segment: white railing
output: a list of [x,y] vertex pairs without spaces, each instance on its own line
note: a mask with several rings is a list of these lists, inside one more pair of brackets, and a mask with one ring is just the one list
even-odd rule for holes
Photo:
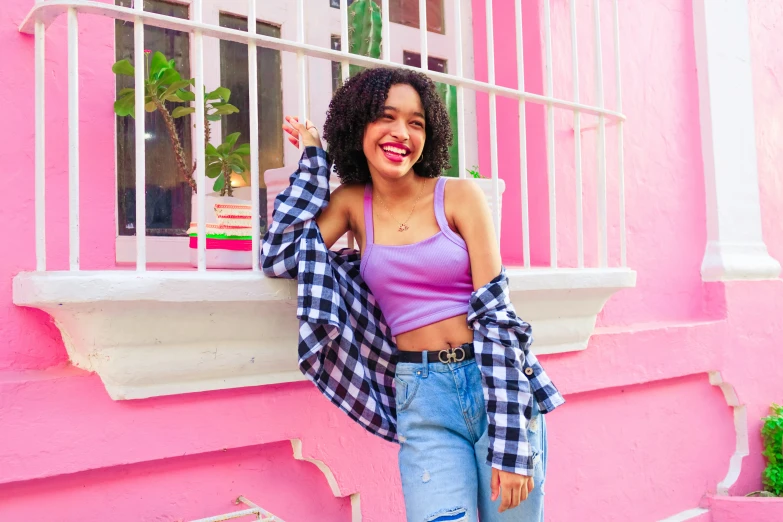
[[[134,56],[143,56],[145,25],[193,33],[195,74],[195,112],[193,117],[196,158],[198,244],[198,271],[206,271],[206,190],[204,124],[204,37],[213,37],[248,45],[252,216],[252,270],[258,271],[260,243],[259,204],[257,46],[297,53],[298,115],[306,119],[307,99],[306,59],[312,57],[341,62],[343,78],[348,78],[348,63],[367,67],[388,65],[411,68],[390,62],[389,1],[382,0],[383,59],[373,59],[348,53],[347,0],[341,0],[341,51],[309,44],[305,40],[304,0],[296,0],[297,39],[293,41],[256,34],[256,23],[248,23],[246,32],[203,23],[204,0],[192,0],[189,20],[144,11],[140,0],[131,9],[89,0],[38,0],[20,28],[22,32],[35,34],[35,192],[36,265],[38,271],[46,270],[45,203],[45,110],[44,95],[45,33],[47,25],[63,14],[67,14],[68,32],[69,188],[69,270],[80,270],[79,199],[79,109],[78,14],[96,14],[134,23]],[[584,204],[582,194],[582,114],[597,116],[597,215],[599,268],[608,267],[608,244],[606,134],[607,122],[618,125],[618,158],[620,265],[626,266],[626,252],[622,107],[620,80],[618,0],[613,0],[613,16],[616,110],[605,109],[601,45],[600,0],[593,0],[594,65],[597,97],[596,105],[581,103],[579,97],[576,4],[570,0],[570,21],[573,85],[573,100],[555,98],[554,91],[550,0],[543,0],[543,33],[545,61],[544,95],[526,92],[522,45],[523,13],[521,0],[515,2],[515,15],[518,80],[517,89],[497,85],[495,79],[493,0],[486,0],[486,17],[488,80],[484,82],[464,77],[461,1],[455,1],[454,24],[456,55],[455,75],[427,70],[426,0],[420,0],[421,67],[433,80],[457,86],[459,173],[465,173],[465,88],[489,94],[491,176],[495,201],[493,218],[499,234],[500,212],[497,125],[497,96],[517,99],[519,104],[521,215],[524,267],[531,268],[525,102],[543,105],[546,111],[546,154],[548,193],[550,265],[558,268],[558,240],[556,185],[555,108],[573,112],[575,139],[575,166],[577,267],[584,268]],[[145,118],[135,119],[136,194],[145,194]],[[146,271],[146,246],[145,197],[136,197],[136,271]],[[144,67],[135,67],[135,87],[138,93],[144,89]],[[256,0],[248,0],[248,21],[256,20]],[[144,97],[136,95],[136,114],[144,114]]]

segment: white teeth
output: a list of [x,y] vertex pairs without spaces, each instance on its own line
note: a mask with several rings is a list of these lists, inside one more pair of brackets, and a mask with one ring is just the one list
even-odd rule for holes
[[402,155],[406,155],[407,151],[403,149],[396,148],[396,147],[387,146],[382,148],[384,151],[391,152]]

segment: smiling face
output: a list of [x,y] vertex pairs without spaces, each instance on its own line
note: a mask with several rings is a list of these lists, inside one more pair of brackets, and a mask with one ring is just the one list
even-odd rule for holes
[[422,154],[426,136],[425,127],[426,123],[424,111],[420,97],[414,88],[406,84],[395,84],[390,87],[382,112],[377,119],[366,126],[363,141],[363,151],[372,175],[392,179],[397,179],[409,173]]

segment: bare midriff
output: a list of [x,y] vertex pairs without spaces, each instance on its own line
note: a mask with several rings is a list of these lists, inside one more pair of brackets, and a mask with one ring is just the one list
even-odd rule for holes
[[473,341],[473,331],[468,328],[466,319],[468,315],[464,314],[440,321],[396,336],[396,343],[399,350],[404,351],[436,351],[462,345]]

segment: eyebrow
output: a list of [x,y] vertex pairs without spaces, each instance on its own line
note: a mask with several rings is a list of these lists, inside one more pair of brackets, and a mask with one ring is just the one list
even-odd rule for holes
[[[395,107],[386,105],[382,106],[382,110],[389,110],[397,112],[401,112]],[[414,112],[413,114],[422,118],[426,120],[426,118],[424,114],[419,112]]]

